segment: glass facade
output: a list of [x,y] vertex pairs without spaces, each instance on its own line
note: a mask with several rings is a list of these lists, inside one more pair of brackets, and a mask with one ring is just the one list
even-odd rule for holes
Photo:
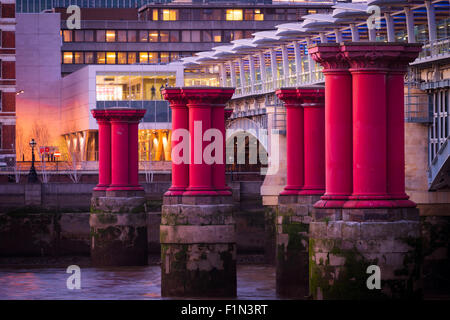
[[161,129],[140,129],[139,132],[139,161],[171,161],[171,130]]
[[164,100],[161,95],[161,91],[166,85],[171,87],[175,86],[175,73],[156,73],[152,75],[132,75],[128,74],[118,75],[96,75],[96,101],[127,101],[144,100],[159,101]]

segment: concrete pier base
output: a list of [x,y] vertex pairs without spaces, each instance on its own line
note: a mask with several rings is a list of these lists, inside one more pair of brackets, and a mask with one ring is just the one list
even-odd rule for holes
[[168,297],[236,297],[236,255],[235,222],[233,215],[233,204],[231,196],[165,196],[162,208],[162,213],[160,233],[161,245],[161,295]]
[[309,248],[309,240],[308,235],[311,218],[311,214],[314,203],[320,199],[320,195],[280,195],[278,199],[278,206],[276,222],[277,227],[276,244],[276,289],[279,296],[288,298],[305,299],[309,296],[309,256],[308,252]]
[[[310,290],[313,298],[319,300],[328,299],[420,299],[422,294],[421,271],[422,267],[421,256],[421,241],[419,217],[419,211],[415,208],[375,208],[371,209],[313,209],[313,220],[310,225]],[[379,266],[380,275],[380,289],[375,288],[369,289],[368,283],[375,285],[375,271],[367,270],[370,265]]]
[[147,265],[148,254],[147,231],[147,218],[145,200],[141,191],[125,191],[121,194],[115,191],[114,196],[107,191],[103,197],[101,192],[94,192],[91,202],[91,212],[89,221],[91,238],[91,258],[93,266],[128,266]]

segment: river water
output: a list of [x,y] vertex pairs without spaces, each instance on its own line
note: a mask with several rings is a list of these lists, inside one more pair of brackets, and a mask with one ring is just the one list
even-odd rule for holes
[[[24,268],[18,267],[0,268],[0,300],[11,299],[46,299],[50,300],[63,299],[98,299],[102,300],[107,299],[162,299],[160,295],[160,265],[150,265],[143,267],[98,268],[88,267],[81,267],[81,290],[71,290],[67,289],[66,281],[71,274],[66,273],[66,268],[56,267],[31,267]],[[237,289],[238,299],[276,299],[275,286],[275,267],[266,265],[251,265],[237,265]]]

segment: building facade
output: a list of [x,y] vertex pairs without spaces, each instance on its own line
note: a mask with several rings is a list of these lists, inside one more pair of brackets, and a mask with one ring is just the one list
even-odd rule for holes
[[71,29],[67,24],[68,15],[65,8],[56,8],[52,11],[61,13],[62,57],[62,74],[67,74],[80,68],[87,64],[164,64],[178,60],[182,57],[193,56],[197,51],[209,50],[214,46],[245,38],[250,38],[254,32],[272,29],[276,25],[283,21],[300,21],[302,16],[306,14],[329,12],[332,2],[307,2],[296,4],[232,4],[216,2],[212,4],[181,3],[159,4],[148,4],[138,9],[81,9],[81,29]]
[[15,37],[15,0],[2,0],[0,3],[0,92],[0,167],[13,164],[15,160],[15,141],[16,119],[16,79],[15,66],[16,62]]

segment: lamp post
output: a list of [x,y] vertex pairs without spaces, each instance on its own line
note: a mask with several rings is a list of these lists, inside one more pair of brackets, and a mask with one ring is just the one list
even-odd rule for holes
[[28,183],[37,183],[38,181],[38,177],[35,169],[34,162],[35,162],[34,149],[36,145],[36,143],[34,139],[31,139],[30,143],[28,144],[31,146],[32,150],[32,162],[30,170],[28,176]]

